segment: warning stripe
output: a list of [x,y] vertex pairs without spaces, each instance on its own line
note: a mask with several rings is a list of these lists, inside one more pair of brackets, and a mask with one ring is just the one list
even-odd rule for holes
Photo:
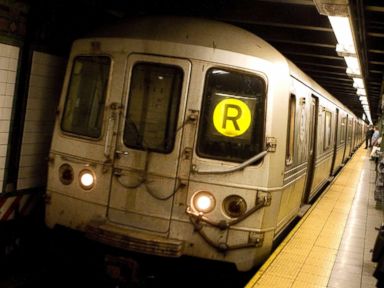
[[17,212],[22,216],[27,216],[32,209],[33,211],[33,207],[36,202],[36,198],[35,195],[25,194],[21,195],[7,197],[0,197],[0,221],[12,220]]
[[17,210],[18,210],[20,201],[22,197],[22,195],[19,195],[15,197],[15,198],[8,209],[6,211],[0,219],[1,221],[5,220],[9,220],[11,215]]
[[[5,197],[1,197],[0,200],[0,210],[5,202],[6,202],[7,198]],[[1,213],[1,209],[0,211]]]
[[33,206],[36,204],[35,199],[36,201],[36,196],[32,195],[24,195],[27,197],[23,197],[23,200],[26,200],[21,202],[23,203],[20,205],[20,215],[25,216],[26,216],[30,213],[33,208]]
[[10,197],[4,197],[0,200],[2,200],[0,204],[0,221],[3,217],[3,216],[7,210],[8,210],[15,198],[14,196]]

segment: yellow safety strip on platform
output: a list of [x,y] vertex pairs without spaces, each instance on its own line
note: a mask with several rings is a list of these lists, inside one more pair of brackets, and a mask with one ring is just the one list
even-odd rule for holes
[[[326,287],[333,267],[344,230],[345,225],[348,219],[348,215],[356,192],[356,181],[360,179],[361,170],[353,177],[349,174],[356,173],[356,161],[364,158],[355,156],[364,156],[360,149],[353,156],[348,163],[336,177],[298,223],[276,249],[247,284],[244,288],[261,287],[288,287]],[[310,233],[297,233],[300,228]],[[311,272],[320,270],[325,274],[311,273]],[[287,247],[292,250],[283,251]],[[291,241],[294,236],[296,241]],[[314,211],[316,207],[320,211]]]

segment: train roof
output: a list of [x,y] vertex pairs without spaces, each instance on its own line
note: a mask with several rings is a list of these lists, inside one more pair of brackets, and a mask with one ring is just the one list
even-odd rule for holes
[[277,63],[286,62],[284,56],[271,45],[256,35],[243,29],[227,23],[206,19],[200,18],[169,16],[153,16],[149,17],[139,17],[125,20],[110,26],[101,28],[93,32],[90,37],[106,37],[155,40],[162,41],[166,41],[191,45],[201,46],[210,48],[224,50],[244,54],[264,59],[273,63]]
[[149,16],[125,19],[117,23],[101,27],[88,35],[88,38],[113,38],[144,39],[158,41],[165,41],[189,45],[193,45],[215,49],[219,49],[247,55],[263,59],[271,63],[287,65],[291,74],[299,79],[304,83],[311,87],[318,93],[325,96],[350,113],[353,114],[349,109],[329,93],[284,56],[270,44],[256,35],[239,27],[219,21],[201,18],[170,16]]

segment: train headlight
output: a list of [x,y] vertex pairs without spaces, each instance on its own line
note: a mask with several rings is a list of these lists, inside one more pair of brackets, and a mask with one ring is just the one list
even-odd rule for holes
[[237,195],[231,195],[227,197],[226,197],[223,202],[223,209],[226,214],[230,217],[233,218],[237,218],[241,216],[246,212],[247,208],[246,201],[241,197]]
[[59,167],[59,178],[61,183],[65,185],[68,185],[72,183],[74,179],[74,172],[72,167],[68,164],[64,164]]
[[79,175],[80,185],[83,189],[87,190],[91,189],[94,185],[96,180],[94,173],[92,171],[85,169],[87,170],[82,170]]
[[191,201],[194,209],[198,211],[203,213],[207,213],[213,210],[216,204],[215,198],[214,197],[210,192],[204,191],[197,191],[192,197]]

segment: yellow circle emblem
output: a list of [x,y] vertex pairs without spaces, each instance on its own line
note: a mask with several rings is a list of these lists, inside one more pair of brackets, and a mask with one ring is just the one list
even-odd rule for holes
[[213,120],[214,126],[218,132],[228,137],[236,137],[241,135],[247,131],[251,123],[251,113],[249,108],[247,104],[240,100],[231,98],[233,99],[225,99],[219,102],[216,106],[213,113]]

